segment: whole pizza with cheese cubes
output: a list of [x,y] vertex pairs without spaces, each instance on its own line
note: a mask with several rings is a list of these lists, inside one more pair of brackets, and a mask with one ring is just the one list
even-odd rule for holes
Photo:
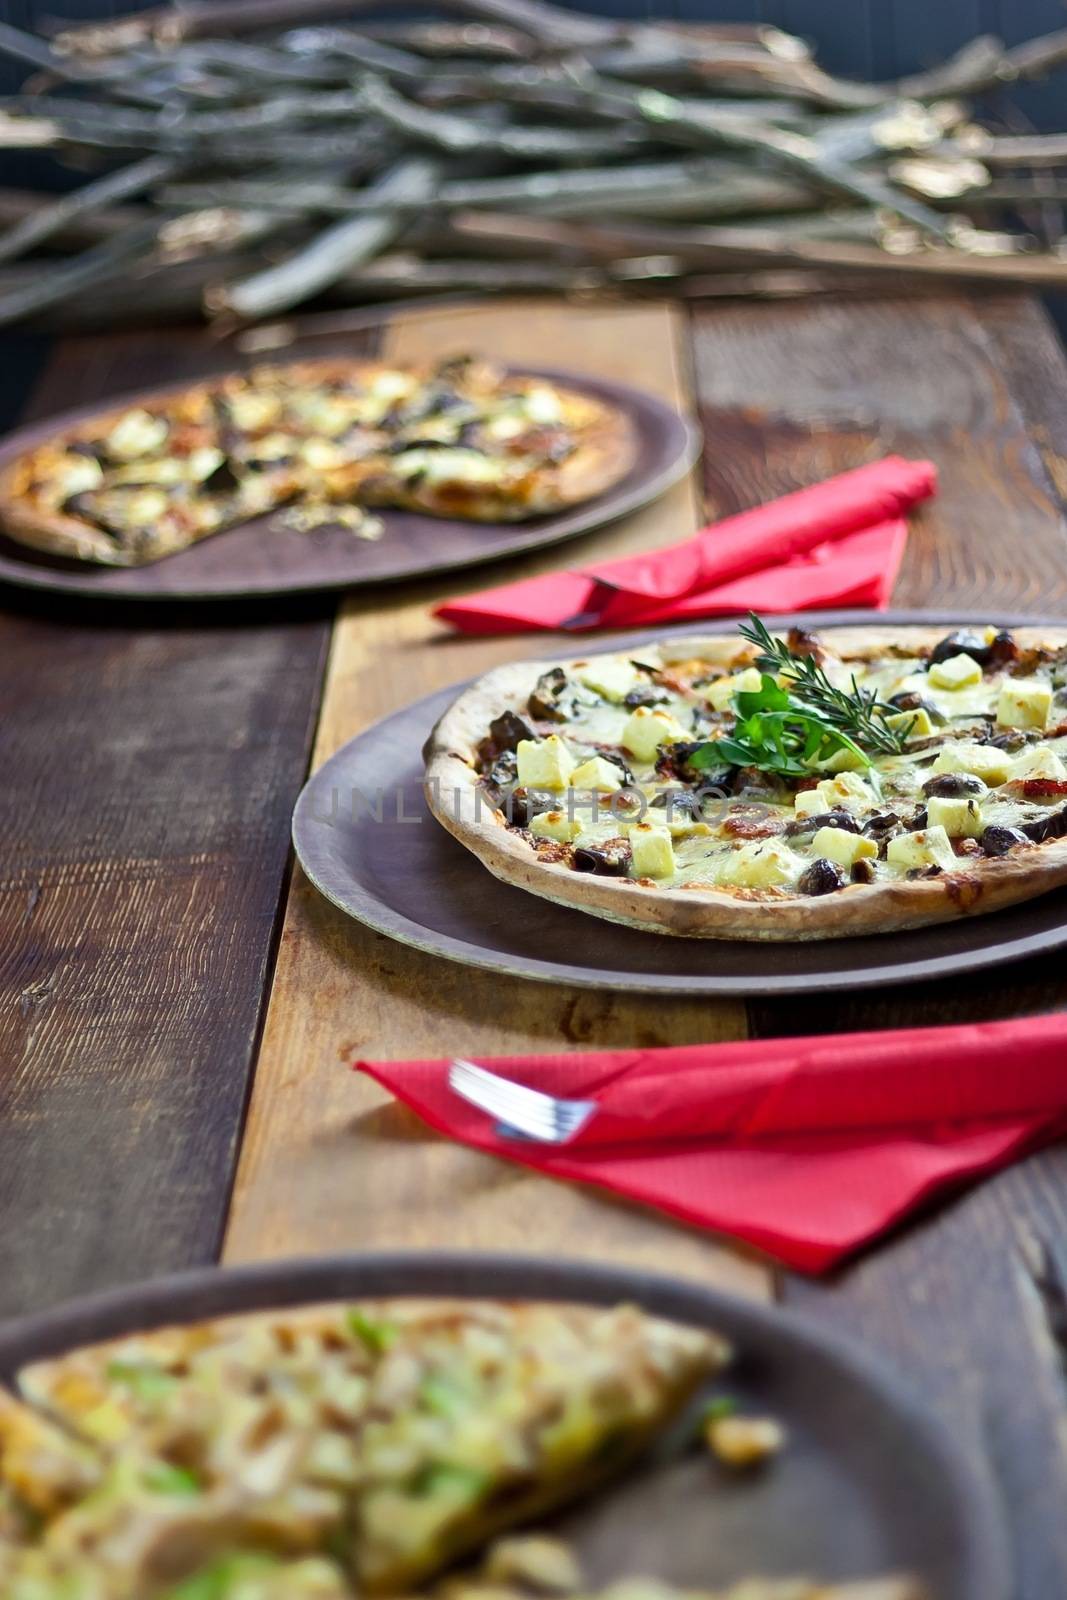
[[625,925],[685,937],[792,940],[884,933],[992,911],[1067,884],[1067,629],[872,625],[780,634],[755,616],[731,636],[677,636],[622,653],[592,654],[554,664],[524,661],[494,670],[465,689],[436,726],[427,748],[426,791],[433,815],[500,879],[549,899]]

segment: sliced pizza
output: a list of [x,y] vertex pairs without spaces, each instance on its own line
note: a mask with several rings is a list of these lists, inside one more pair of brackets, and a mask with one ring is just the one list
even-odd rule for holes
[[120,566],[142,565],[178,551],[206,537],[287,507],[301,507],[321,522],[336,507],[338,520],[369,537],[378,531],[362,508],[394,507],[477,521],[516,521],[562,509],[598,495],[625,475],[636,457],[632,425],[626,413],[581,390],[542,377],[507,372],[483,360],[455,358],[430,369],[337,359],[258,369],[171,391],[87,419],[20,455],[0,473],[0,517],[12,537],[56,555]]

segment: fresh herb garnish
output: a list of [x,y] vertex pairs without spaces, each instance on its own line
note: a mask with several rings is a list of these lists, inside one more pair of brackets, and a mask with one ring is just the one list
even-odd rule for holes
[[396,1325],[384,1319],[376,1319],[368,1316],[357,1307],[349,1307],[346,1313],[346,1319],[350,1332],[373,1354],[384,1354],[395,1341],[399,1331]]
[[811,657],[794,656],[784,641],[772,636],[759,618],[750,612],[749,622],[740,625],[740,633],[761,650],[756,663],[763,672],[779,674],[790,679],[788,693],[793,703],[802,703],[805,710],[846,735],[858,745],[882,754],[902,753],[910,727],[890,728],[883,719],[898,714],[898,708],[880,699],[874,691],[860,689],[853,672],[849,690],[842,690],[833,684],[821,666]]
[[145,1485],[153,1492],[185,1498],[200,1494],[201,1486],[198,1478],[193,1472],[165,1461],[160,1460],[149,1464],[144,1475]]
[[416,1474],[411,1486],[418,1495],[437,1496],[462,1502],[472,1502],[485,1491],[491,1480],[491,1474],[487,1471],[460,1463],[444,1462],[432,1462]]
[[797,703],[772,677],[763,673],[760,691],[742,692],[735,697],[737,719],[733,734],[716,742],[713,751],[734,766],[749,766],[791,777],[801,778],[809,775],[813,769],[823,767],[841,752],[847,752],[858,766],[870,766],[870,759],[848,734],[822,720],[818,714]]
[[701,1414],[701,1420],[705,1425],[735,1415],[738,1408],[737,1399],[728,1395],[720,1395],[709,1400]]
[[153,1363],[148,1362],[113,1359],[107,1364],[106,1375],[111,1382],[127,1387],[139,1401],[150,1402],[164,1398],[174,1390],[178,1381],[176,1377]]
[[[815,769],[826,769],[835,757],[847,752],[855,766],[871,767],[871,754],[901,754],[910,727],[892,728],[883,720],[897,710],[874,693],[860,688],[853,673],[849,691],[836,687],[815,659],[793,656],[784,641],[774,637],[754,613],[740,628],[741,635],[760,650],[755,662],[761,672],[761,689],[735,695],[737,718],[733,734],[712,743],[704,766],[718,759],[740,767],[749,766],[794,778],[806,777]],[[700,752],[689,758],[689,766],[701,767]]]

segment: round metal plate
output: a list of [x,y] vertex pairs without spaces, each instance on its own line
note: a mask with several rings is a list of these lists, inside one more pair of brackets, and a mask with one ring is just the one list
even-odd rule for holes
[[[400,941],[465,964],[548,982],[671,994],[768,995],[860,988],[912,982],[1008,962],[1067,944],[1067,891],[1060,890],[997,913],[891,935],[792,943],[686,939],[629,929],[550,902],[498,881],[433,819],[422,796],[422,747],[434,723],[465,685],[457,683],[376,723],[340,750],[313,776],[298,800],[292,829],[297,856],[309,878],[325,897],[355,918]],[[911,612],[852,612],[777,619],[784,629],[794,619],[810,627],[867,623],[951,624],[993,620],[1005,626],[1051,619],[986,618]],[[717,622],[678,630],[660,629],[614,638],[605,649],[627,649],[673,634],[727,631],[736,624]]]
[[[382,513],[386,531],[378,541],[362,541],[342,526],[328,524],[305,533],[272,525],[270,516],[249,521],[151,565],[138,568],[112,568],[48,557],[0,534],[0,579],[23,587],[75,595],[130,600],[188,600],[231,599],[341,589],[433,575],[562,542],[625,515],[656,498],[689,470],[699,455],[699,437],[694,427],[665,402],[628,386],[554,370],[538,373],[593,395],[627,411],[635,427],[639,453],[629,473],[609,491],[569,511],[520,523],[488,524],[396,511]],[[105,409],[142,404],[188,385],[101,401],[22,428],[0,443],[0,467],[58,432]]]
[[737,1300],[712,1289],[628,1269],[509,1256],[393,1253],[274,1263],[226,1271],[201,1271],[108,1293],[0,1328],[0,1376],[10,1380],[23,1364],[82,1345],[159,1325],[297,1304],[382,1296],[445,1296],[638,1304],[652,1313],[724,1333],[736,1350],[736,1361],[721,1385],[746,1411],[777,1417],[787,1428],[788,1447],[768,1472],[722,1477],[703,1453],[665,1451],[626,1478],[553,1521],[554,1530],[575,1543],[592,1584],[647,1573],[695,1590],[717,1589],[747,1575],[808,1575],[836,1581],[907,1572],[925,1581],[931,1600],[1008,1600],[1006,1548],[997,1508],[961,1450],[918,1401],[860,1351],[773,1307]]

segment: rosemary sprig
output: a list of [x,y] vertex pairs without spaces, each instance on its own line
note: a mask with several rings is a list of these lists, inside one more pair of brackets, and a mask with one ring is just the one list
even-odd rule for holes
[[846,752],[857,766],[870,767],[870,759],[847,733],[828,724],[815,713],[793,702],[790,693],[765,672],[759,691],[741,692],[736,697],[737,720],[732,734],[712,742],[691,756],[689,763],[696,771],[724,760],[731,765],[773,772],[787,778],[803,778],[818,770],[827,770],[832,759]]
[[762,672],[787,678],[788,695],[793,708],[816,720],[866,751],[882,754],[898,754],[903,751],[910,726],[891,728],[884,719],[897,713],[897,708],[880,699],[874,691],[861,689],[852,673],[850,689],[844,690],[834,685],[814,658],[795,656],[783,640],[773,637],[760,618],[750,612],[748,623],[741,624],[739,632],[760,651],[756,663]]

